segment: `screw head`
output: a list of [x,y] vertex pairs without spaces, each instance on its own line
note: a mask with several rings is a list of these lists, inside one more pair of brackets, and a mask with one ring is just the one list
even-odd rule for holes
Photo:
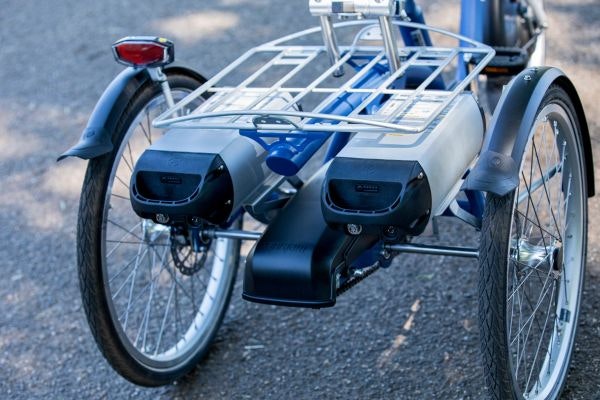
[[353,236],[359,235],[362,231],[362,226],[357,224],[348,224],[347,226],[347,230],[350,235],[355,235]]
[[157,214],[156,215],[156,220],[158,223],[165,224],[169,222],[169,216],[164,214],[159,214],[161,213]]

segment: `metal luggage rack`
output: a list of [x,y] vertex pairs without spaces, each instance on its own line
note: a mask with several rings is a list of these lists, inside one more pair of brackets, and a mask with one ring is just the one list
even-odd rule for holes
[[[310,132],[332,133],[337,132],[396,132],[419,133],[426,129],[478,75],[494,56],[493,49],[476,41],[441,29],[411,22],[393,21],[394,25],[425,30],[437,33],[459,41],[460,46],[447,48],[418,46],[398,48],[401,66],[392,73],[386,72],[375,88],[357,84],[375,69],[387,69],[386,51],[378,41],[381,37],[378,26],[371,21],[350,21],[334,24],[336,33],[347,28],[362,28],[349,45],[339,46],[340,55],[337,61],[321,67],[316,78],[312,78],[303,85],[289,85],[292,81],[300,79],[304,70],[315,69],[316,59],[328,56],[327,47],[323,45],[295,45],[290,43],[321,32],[321,28],[317,27],[293,34],[251,49],[196,90],[154,120],[154,126],[160,128],[227,129],[245,131]],[[464,79],[455,83],[450,90],[432,90],[427,88],[453,63],[459,61],[460,57],[469,62],[471,67]],[[414,90],[394,89],[392,84],[404,75],[409,67],[428,67],[429,74]],[[353,94],[362,94],[361,103],[345,116],[328,113],[327,109],[334,100]],[[346,67],[355,60],[366,61],[351,76],[332,78],[335,72]],[[236,71],[251,70],[247,78],[237,85],[222,85]],[[266,84],[259,82],[274,74],[275,68],[290,68],[287,72],[273,83]],[[186,116],[181,112],[200,98],[209,98]],[[388,100],[375,112],[369,108],[381,96],[388,96]],[[319,98],[315,106],[307,108],[303,101],[315,96]],[[250,60],[259,56],[268,60],[260,65],[251,65]],[[323,86],[332,79],[336,87]]]

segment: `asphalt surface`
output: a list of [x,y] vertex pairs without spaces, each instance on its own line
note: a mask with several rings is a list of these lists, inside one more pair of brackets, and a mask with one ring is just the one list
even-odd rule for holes
[[[281,308],[247,303],[241,300],[241,282],[237,283],[230,311],[207,358],[189,377],[171,386],[155,389],[137,388],[114,373],[99,353],[88,329],[79,296],[75,259],[76,212],[85,163],[77,159],[55,164],[56,155],[75,143],[99,95],[121,67],[113,62],[109,44],[125,35],[161,34],[176,40],[177,56],[210,77],[251,46],[317,23],[308,15],[306,1],[228,0],[217,1],[165,0],[44,1],[0,0],[0,288],[0,398],[176,398],[187,399],[300,398],[481,399],[485,390],[480,366],[477,321],[477,262],[438,257],[404,256],[388,270],[379,272],[339,299],[337,307],[321,311]],[[574,80],[586,109],[596,160],[600,160],[600,104],[599,100],[600,32],[600,7],[597,0],[558,0],[547,2],[551,25],[548,42],[548,63],[562,68]],[[591,198],[588,267],[579,334],[564,399],[600,399],[600,201]],[[430,22],[456,30],[458,10],[456,1],[423,2]],[[452,221],[444,221],[438,243],[477,245],[477,233]]]

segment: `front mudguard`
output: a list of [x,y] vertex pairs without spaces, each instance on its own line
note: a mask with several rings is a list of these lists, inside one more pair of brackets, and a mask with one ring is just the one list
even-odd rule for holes
[[[136,92],[151,80],[146,68],[136,68],[128,67],[115,77],[103,93],[96,105],[80,138],[79,142],[60,156],[58,161],[68,157],[78,157],[82,159],[92,159],[112,151],[113,145],[111,138],[121,115]],[[167,66],[163,70],[166,74],[178,72],[192,76],[201,82],[206,82],[205,78],[191,69],[180,65],[175,64]]]
[[504,90],[492,119],[481,153],[479,160],[469,174],[463,186],[463,190],[474,190],[493,193],[502,196],[517,188],[519,181],[520,165],[536,115],[541,105],[544,95],[551,85],[555,84],[561,86],[568,94],[573,102],[581,132],[581,138],[584,151],[588,196],[592,197],[595,193],[593,158],[589,131],[583,107],[575,88],[570,80],[561,70],[551,67],[528,68],[515,77]]

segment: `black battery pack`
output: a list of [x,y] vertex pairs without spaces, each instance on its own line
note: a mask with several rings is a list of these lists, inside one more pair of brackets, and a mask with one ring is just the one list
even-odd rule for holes
[[[414,235],[422,233],[428,222],[431,211],[431,193],[427,176],[417,161],[365,159],[337,157],[332,162],[327,172],[322,189],[322,211],[325,219],[331,226],[344,228],[351,224],[372,233],[388,227],[394,227],[393,232]],[[391,232],[390,228],[384,231]]]

